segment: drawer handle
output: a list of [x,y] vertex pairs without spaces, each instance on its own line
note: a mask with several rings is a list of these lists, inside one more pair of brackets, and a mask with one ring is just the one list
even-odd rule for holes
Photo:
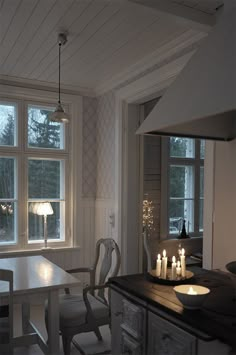
[[115,316],[119,316],[124,314],[123,313],[122,311],[118,311],[114,313]]

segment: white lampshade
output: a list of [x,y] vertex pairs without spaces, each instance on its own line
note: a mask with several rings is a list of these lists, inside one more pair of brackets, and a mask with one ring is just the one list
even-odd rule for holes
[[38,215],[45,215],[43,216],[52,215],[54,213],[50,202],[40,202],[42,203],[37,203],[34,209],[35,212],[34,213]]

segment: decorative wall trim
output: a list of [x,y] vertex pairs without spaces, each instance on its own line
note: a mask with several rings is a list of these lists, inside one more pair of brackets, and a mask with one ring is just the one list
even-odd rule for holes
[[167,43],[157,50],[146,56],[145,59],[138,62],[128,68],[120,74],[112,77],[111,79],[106,81],[105,83],[98,87],[97,87],[95,91],[97,95],[101,95],[109,91],[114,89],[118,89],[125,86],[129,83],[134,81],[143,76],[146,75],[159,67],[159,68],[166,64],[171,62],[178,57],[182,56],[188,52],[193,52],[198,48],[200,43],[207,35],[206,33],[194,31],[195,30],[188,30],[174,40]]
[[[56,83],[51,83],[37,80],[37,84],[35,80],[16,78],[18,77],[11,77],[3,75],[0,75],[0,85],[11,86],[38,90],[55,92],[56,94],[58,91],[58,84]],[[94,90],[93,90],[89,88],[82,87],[69,85],[62,85],[61,92],[66,94],[73,95],[80,95],[93,97],[96,95]]]

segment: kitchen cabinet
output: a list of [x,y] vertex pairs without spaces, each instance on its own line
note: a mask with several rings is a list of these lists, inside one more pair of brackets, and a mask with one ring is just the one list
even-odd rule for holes
[[235,331],[233,322],[234,314],[230,315],[230,327],[227,323],[227,317],[222,317],[224,323],[221,324],[217,318],[207,315],[200,310],[189,311],[184,309],[177,299],[173,291],[173,287],[157,285],[147,281],[143,275],[129,275],[127,276],[115,278],[110,280],[111,296],[111,313],[112,355],[119,355],[204,355],[230,355],[234,346]]

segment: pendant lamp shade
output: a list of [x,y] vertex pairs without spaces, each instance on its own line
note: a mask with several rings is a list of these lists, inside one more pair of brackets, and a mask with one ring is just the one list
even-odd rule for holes
[[60,100],[61,90],[60,86],[61,80],[61,46],[65,44],[67,41],[67,35],[64,33],[60,33],[58,36],[59,56],[59,72],[58,91],[58,101],[57,106],[55,110],[50,116],[50,120],[54,122],[63,123],[68,123],[70,119],[70,118],[69,114],[65,112],[61,104],[61,98]]

